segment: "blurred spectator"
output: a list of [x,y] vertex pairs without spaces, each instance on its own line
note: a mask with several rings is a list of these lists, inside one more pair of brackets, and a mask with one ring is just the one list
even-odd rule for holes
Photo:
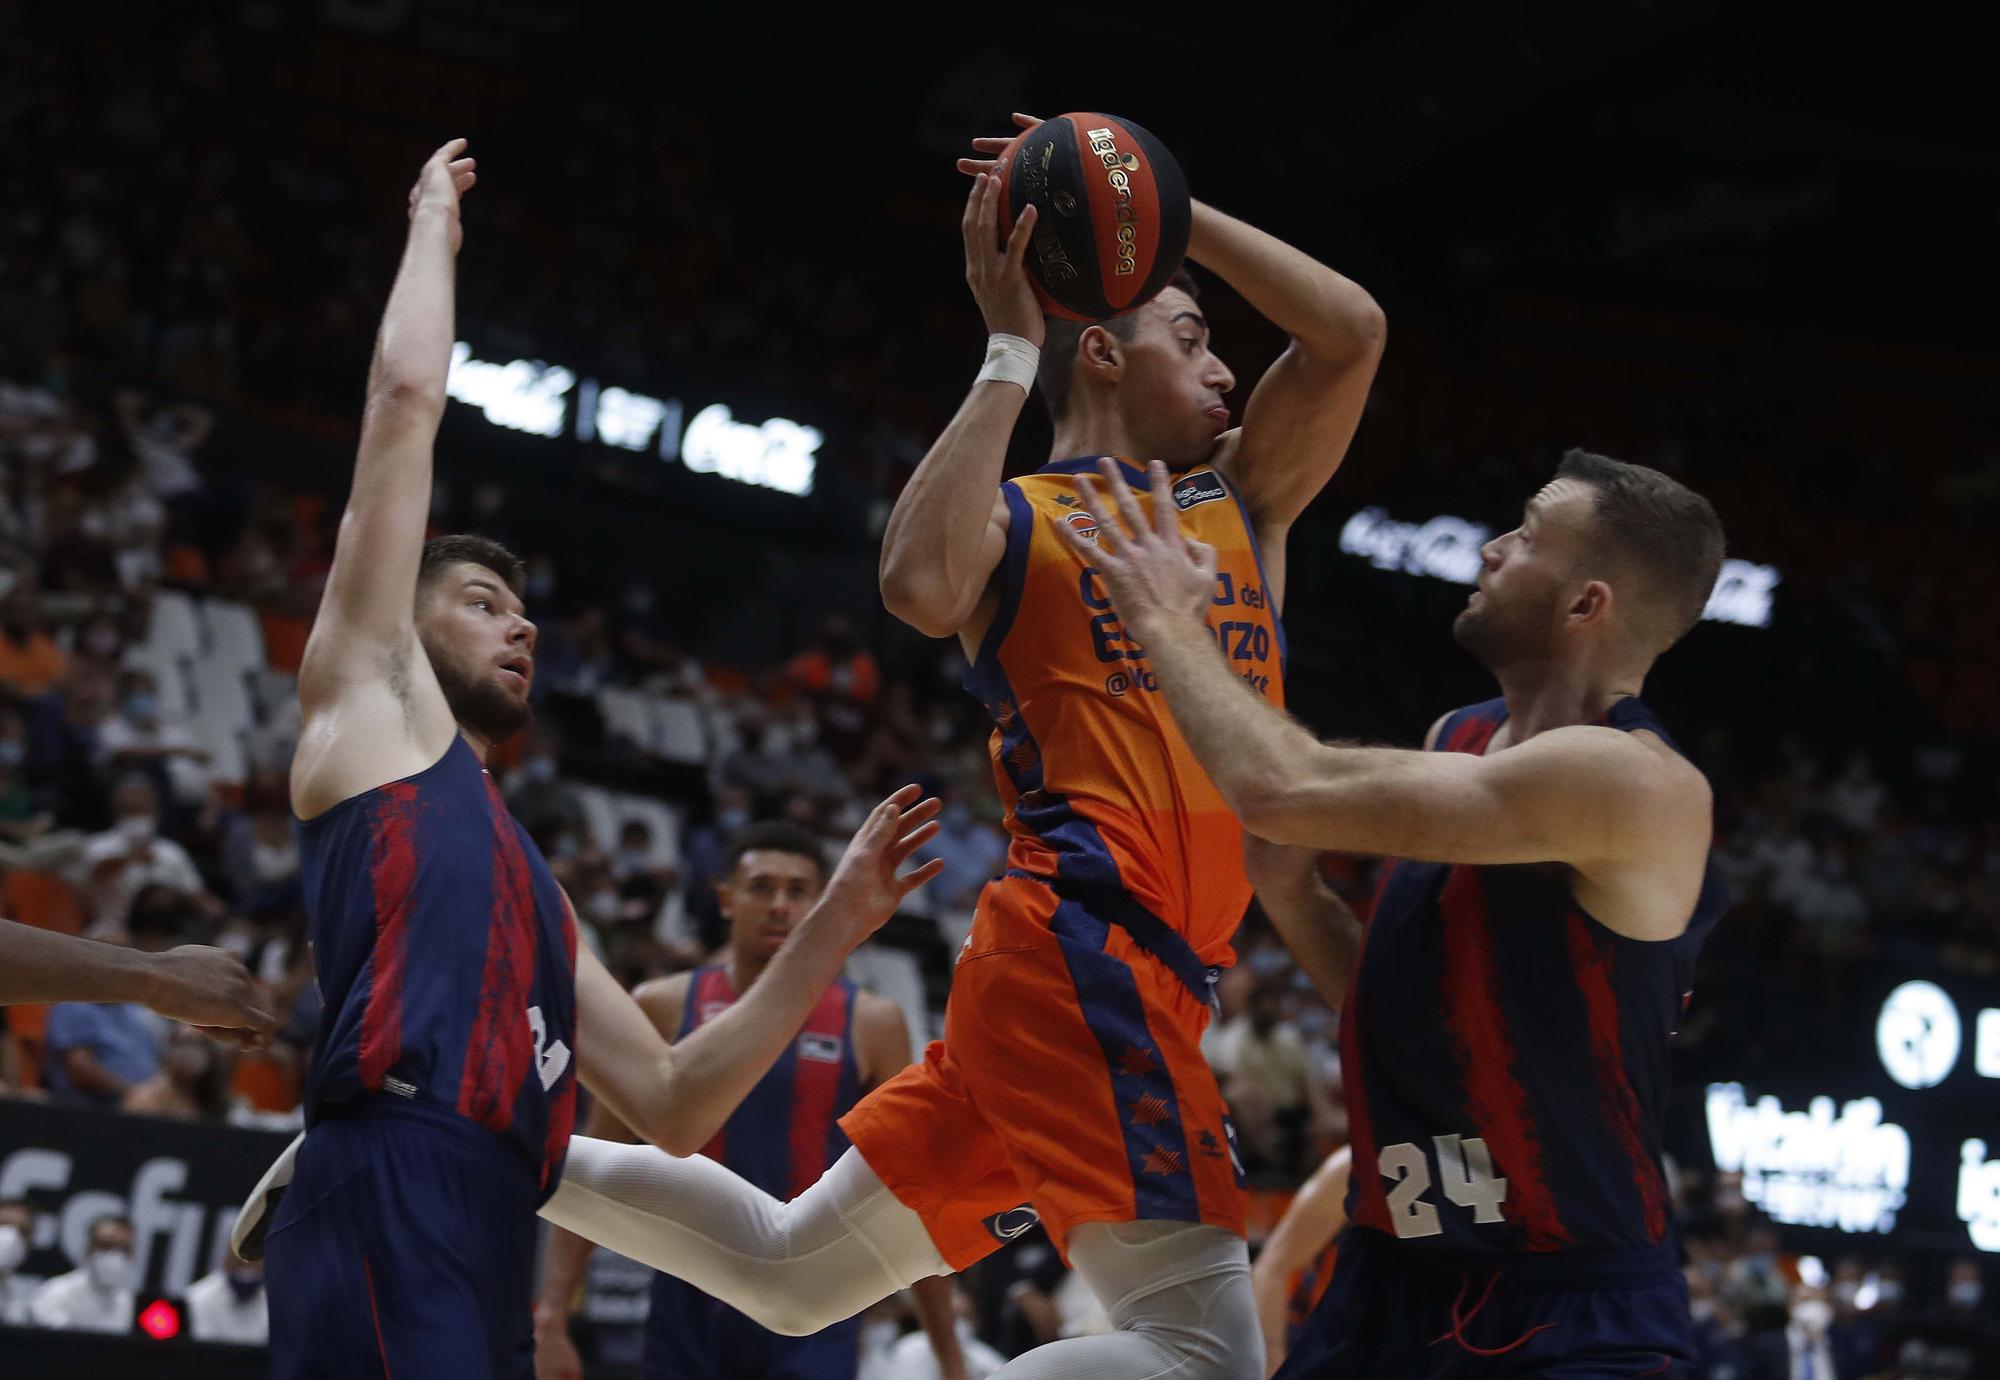
[[18,697],[38,695],[52,687],[63,674],[68,660],[43,628],[40,602],[33,588],[22,582],[0,599],[0,693]]
[[135,897],[146,886],[162,886],[193,899],[207,911],[220,912],[220,903],[208,890],[191,857],[179,843],[160,834],[160,795],[151,780],[138,774],[121,778],[112,794],[113,827],[89,839],[83,854],[93,897],[94,932],[101,936],[122,932]]
[[189,1026],[175,1025],[169,1028],[165,1052],[156,1073],[129,1089],[121,1103],[125,1110],[149,1115],[220,1122],[228,1120],[232,1103],[230,1087],[235,1061],[224,1047]]
[[35,796],[26,774],[28,742],[21,716],[0,704],[0,843],[25,843],[46,831],[52,821],[50,817],[37,809]]
[[220,1266],[189,1286],[186,1299],[190,1337],[196,1341],[262,1346],[268,1339],[268,1309],[262,1263],[246,1263],[228,1255]]
[[1295,1177],[1301,1173],[1310,1147],[1309,1136],[1327,1136],[1332,1131],[1332,1109],[1297,1029],[1282,1020],[1288,978],[1279,974],[1257,982],[1246,1010],[1225,1024],[1209,1041],[1208,1058],[1216,1072],[1236,1126],[1245,1171],[1252,1173],[1273,1171]]
[[981,888],[1003,869],[1008,846],[1003,832],[976,818],[963,799],[948,799],[939,817],[940,832],[918,855],[919,862],[942,857],[946,867],[929,888],[934,904],[957,909],[971,909]]
[[16,1272],[28,1255],[34,1215],[28,1204],[20,1199],[0,1199],[0,1326],[23,1326],[29,1323],[30,1292],[16,1277]]
[[795,656],[784,668],[785,680],[808,696],[817,708],[823,743],[836,759],[844,763],[855,761],[862,749],[870,723],[869,709],[881,688],[881,672],[872,654],[861,647],[848,617],[835,613],[825,621],[819,645]]
[[1985,1304],[1985,1290],[1980,1263],[1970,1258],[1953,1261],[1947,1275],[1942,1302],[1922,1315],[1899,1342],[1894,1359],[1900,1371],[1913,1380],[1971,1380],[2000,1375],[2000,1320]]
[[35,1294],[29,1312],[34,1325],[54,1329],[119,1334],[131,1331],[135,1320],[137,1273],[134,1256],[135,1237],[132,1225],[125,1217],[108,1215],[96,1219],[89,1228],[87,1253],[79,1269],[47,1280]]
[[208,758],[186,726],[163,721],[154,677],[145,670],[123,672],[118,684],[119,710],[97,728],[96,749],[101,767],[110,773],[137,772],[165,784],[174,802],[184,806],[198,806],[207,796],[208,779],[202,765]]
[[135,1003],[62,1003],[51,1007],[44,1036],[47,1085],[55,1101],[77,1105],[116,1108],[135,1087],[154,1078],[160,1069],[167,1023],[153,1012]]
[[537,730],[528,742],[521,764],[507,780],[506,797],[509,809],[547,856],[554,858],[573,853],[590,832],[581,797],[574,787],[559,777],[555,742],[545,733]]
[[655,860],[656,844],[651,827],[644,819],[633,817],[622,822],[618,843],[609,860],[610,873],[619,897],[619,920],[629,924],[650,924],[678,880],[674,869]]
[[1747,1380],[1793,1380],[1802,1376],[1814,1380],[1865,1380],[1868,1373],[1861,1358],[1836,1345],[1833,1335],[1833,1309],[1823,1290],[1800,1285],[1794,1288],[1788,1322],[1783,1329],[1751,1336],[1746,1344],[1749,1367]]

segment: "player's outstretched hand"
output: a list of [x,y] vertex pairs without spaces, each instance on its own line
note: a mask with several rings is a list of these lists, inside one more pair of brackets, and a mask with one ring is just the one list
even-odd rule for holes
[[463,240],[459,211],[461,197],[473,187],[477,179],[475,159],[463,156],[467,143],[465,138],[452,139],[434,152],[422,169],[408,197],[410,218],[414,221],[421,210],[436,208],[444,213],[449,229],[450,246],[455,254]]
[[149,988],[145,1004],[169,1018],[202,1028],[213,1037],[252,1047],[266,1045],[278,1026],[262,988],[236,957],[219,948],[188,944],[158,954],[149,962]]
[[1180,530],[1170,474],[1160,461],[1149,464],[1152,519],[1143,515],[1115,460],[1107,457],[1099,463],[1105,492],[1086,474],[1077,477],[1077,493],[1084,507],[1098,522],[1095,531],[1085,536],[1067,522],[1055,526],[1064,539],[1098,573],[1128,627],[1136,629],[1159,615],[1186,614],[1201,622],[1215,594],[1218,561],[1214,547],[1187,536]]
[[1044,314],[1029,281],[1023,262],[1038,215],[1035,206],[1027,206],[1003,242],[999,230],[999,210],[1005,191],[1005,164],[999,164],[993,172],[976,175],[962,220],[966,267],[966,278],[990,334],[1004,333],[1022,337],[1039,348],[1045,337]]
[[856,927],[856,944],[884,924],[906,897],[943,871],[943,859],[936,859],[899,876],[899,870],[915,851],[936,836],[942,802],[936,798],[919,799],[922,789],[910,784],[877,805],[843,853],[820,903]]
[[[971,146],[986,157],[978,158],[962,158],[957,161],[958,170],[969,175],[994,172],[999,157],[1014,140],[1018,134],[1011,136],[974,138]],[[1011,119],[1021,133],[1031,130],[1043,123],[1042,119],[1014,111]]]

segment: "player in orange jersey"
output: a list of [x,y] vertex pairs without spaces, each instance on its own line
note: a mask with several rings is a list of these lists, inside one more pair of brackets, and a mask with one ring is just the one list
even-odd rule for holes
[[[1005,170],[991,159],[960,162],[975,179],[962,222],[968,279],[991,334],[987,367],[900,497],[885,536],[880,579],[888,609],[922,632],[958,637],[973,663],[968,685],[993,716],[992,754],[1012,836],[1007,874],[986,887],[956,972],[943,1041],[842,1119],[855,1149],[790,1205],[748,1194],[723,1171],[633,1147],[577,1142],[562,1190],[543,1213],[563,1226],[683,1277],[775,1328],[814,1330],[927,1273],[967,1267],[1039,1218],[1096,1292],[1119,1331],[1053,1343],[1009,1364],[1004,1380],[1173,1376],[1180,1380],[1239,1380],[1264,1373],[1243,1231],[1243,1203],[1223,1101],[1198,1047],[1210,1013],[1210,972],[1231,961],[1230,939],[1251,898],[1238,824],[1175,728],[1144,657],[1062,529],[1088,533],[1073,477],[1115,455],[1135,479],[1149,459],[1170,467],[1179,528],[1218,553],[1209,627],[1245,681],[1274,703],[1282,703],[1284,546],[1289,526],[1343,460],[1385,339],[1382,312],[1362,288],[1296,249],[1204,205],[1195,205],[1189,253],[1292,338],[1231,425],[1232,372],[1215,353],[1189,276],[1125,317],[1090,325],[1044,320],[1023,269],[1031,217],[1003,245],[996,219]],[[1056,422],[1051,463],[1003,484],[1004,455],[1033,381]],[[1005,140],[980,140],[974,148],[997,159]]]

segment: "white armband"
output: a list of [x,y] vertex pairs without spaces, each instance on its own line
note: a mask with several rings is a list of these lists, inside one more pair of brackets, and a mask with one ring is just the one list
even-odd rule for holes
[[1030,392],[1036,376],[1040,354],[1039,347],[1021,337],[1004,333],[995,333],[989,337],[986,357],[976,381],[997,380],[1016,384],[1025,392]]

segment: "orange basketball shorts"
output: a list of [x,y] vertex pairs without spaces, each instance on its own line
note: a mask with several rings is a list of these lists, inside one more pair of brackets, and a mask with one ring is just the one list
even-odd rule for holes
[[931,1043],[923,1059],[874,1091],[840,1121],[846,1134],[887,1188],[922,1217],[936,1246],[955,1270],[962,1270],[1028,1228],[1037,1213],[1060,1250],[1080,1223],[1144,1220],[1197,1221],[1244,1233],[1244,1200],[1223,1099],[1198,1046],[1210,1009],[1185,979],[1077,901],[1062,899],[1038,879],[1015,872],[988,885],[954,975],[943,1041]]

